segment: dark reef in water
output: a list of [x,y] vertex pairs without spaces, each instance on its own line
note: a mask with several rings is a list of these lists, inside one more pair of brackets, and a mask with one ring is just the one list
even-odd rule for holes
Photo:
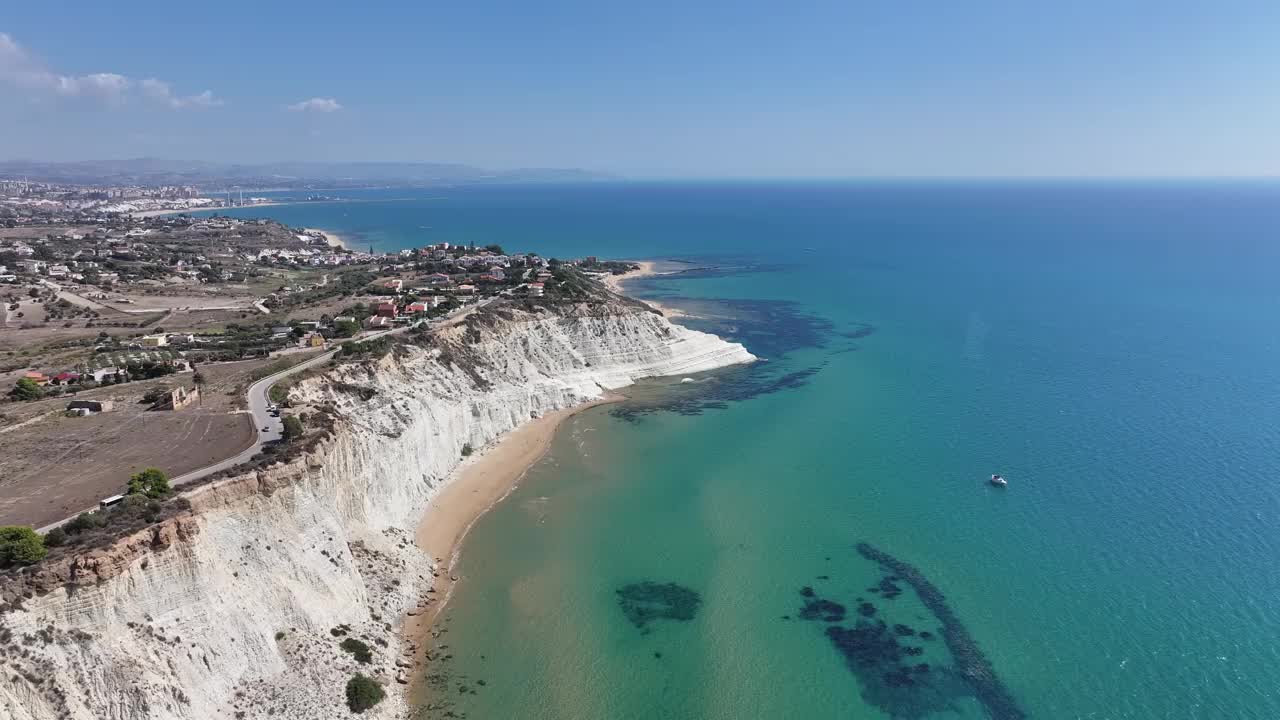
[[879,564],[884,569],[912,587],[923,603],[941,623],[942,637],[956,664],[956,672],[972,689],[993,720],[1023,720],[1026,716],[997,675],[991,663],[985,657],[962,623],[946,603],[945,596],[916,568],[866,543],[859,543],[856,548],[861,555]]
[[[810,585],[799,591],[804,600],[798,618],[829,623],[823,632],[858,681],[862,698],[896,720],[923,720],[937,713],[956,711],[959,698],[974,697],[984,706],[991,720],[1022,720],[1026,718],[954,613],[949,609],[941,592],[916,569],[865,543],[858,546],[859,553],[878,564],[885,574],[877,585],[867,590],[891,601],[905,591],[900,583],[910,586],[940,623],[942,635],[955,666],[920,661],[926,650],[921,644],[934,638],[930,631],[918,631],[907,624],[886,622],[876,605],[860,598],[856,613],[850,616],[839,602],[821,597]],[[892,616],[892,606],[884,606]]]
[[[954,710],[956,699],[972,694],[954,673],[945,668],[935,669],[927,663],[918,662],[913,658],[923,652],[921,648],[907,645],[880,620],[859,617],[851,627],[830,623],[823,633],[840,654],[858,681],[862,697],[869,703],[878,707],[890,717],[900,720],[922,720],[934,714]],[[806,607],[831,600],[810,600]],[[826,620],[821,617],[805,619]]]
[[[695,416],[709,410],[725,408],[730,403],[801,387],[826,366],[827,360],[798,367],[787,362],[787,355],[798,350],[827,347],[830,342],[864,338],[875,332],[874,325],[856,324],[849,329],[839,329],[827,319],[805,311],[795,302],[745,299],[697,299],[676,297],[663,292],[664,283],[674,277],[686,279],[728,276],[769,271],[769,267],[743,262],[712,267],[694,268],[677,274],[638,279],[628,288],[637,295],[676,305],[693,316],[679,319],[680,324],[744,344],[752,353],[767,361],[719,371],[705,381],[672,387],[661,399],[646,401],[632,399],[609,410],[612,416],[634,423],[646,415],[663,412]],[[830,355],[858,349],[854,345],[832,348]]]
[[655,620],[664,619],[688,621],[693,619],[701,602],[700,595],[691,589],[672,583],[660,583],[645,581],[624,586],[616,591],[619,605],[627,619],[644,633],[649,633],[648,624]]
[[887,576],[882,579],[877,587],[870,591],[880,593],[883,598],[891,600],[899,596],[902,592],[902,588],[894,582],[899,578],[892,576]]
[[846,607],[831,600],[816,598],[807,601],[798,616],[804,620],[820,620],[828,622],[840,622],[846,617]]

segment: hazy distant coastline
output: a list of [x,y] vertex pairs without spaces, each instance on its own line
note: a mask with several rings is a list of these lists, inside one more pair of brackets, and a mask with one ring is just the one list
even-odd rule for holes
[[150,158],[116,160],[61,162],[25,160],[0,161],[0,178],[73,184],[154,185],[188,185],[206,188],[277,189],[282,191],[367,188],[371,187],[560,182],[588,182],[619,179],[609,174],[578,168],[541,168],[489,169],[460,164],[421,162],[288,162],[244,164]]

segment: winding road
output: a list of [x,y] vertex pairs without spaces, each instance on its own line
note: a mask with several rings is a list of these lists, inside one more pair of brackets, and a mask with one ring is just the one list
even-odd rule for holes
[[[340,349],[336,348],[252,383],[247,390],[247,403],[254,425],[255,439],[252,445],[235,455],[213,464],[170,479],[170,485],[175,488],[201,479],[247,462],[262,451],[264,444],[281,440],[283,436],[283,419],[272,415],[269,410],[272,403],[269,396],[271,387],[283,379],[321,364],[334,358]],[[453,323],[493,301],[493,296],[481,300],[474,305],[459,308],[444,316],[430,321],[418,321],[403,327],[371,333],[353,340],[362,342],[409,331],[425,323],[436,327]],[[94,507],[85,509],[59,521],[38,529],[42,534],[69,522],[80,514],[99,509]]]

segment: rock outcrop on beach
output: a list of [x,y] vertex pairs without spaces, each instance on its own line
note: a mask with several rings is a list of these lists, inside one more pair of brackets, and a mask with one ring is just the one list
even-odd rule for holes
[[[413,529],[433,495],[446,483],[468,446],[479,449],[533,417],[587,401],[646,376],[685,375],[754,359],[742,346],[675,325],[635,301],[604,294],[590,303],[496,304],[432,335],[397,344],[382,358],[340,365],[297,384],[291,394],[298,404],[325,408],[335,419],[332,431],[309,452],[288,461],[212,483],[189,493],[190,510],[101,550],[89,551],[6,583],[0,592],[21,599],[0,612],[0,717],[22,720],[132,720],[174,718],[332,717],[345,715],[344,686],[355,671],[387,685],[388,699],[364,716],[388,719],[409,714],[403,691],[408,651],[399,633],[402,618],[426,594],[437,567],[413,545]],[[364,644],[370,653],[349,650]]]

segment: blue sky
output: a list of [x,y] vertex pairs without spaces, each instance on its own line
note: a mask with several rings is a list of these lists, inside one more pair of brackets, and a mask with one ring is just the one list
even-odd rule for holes
[[413,160],[455,162],[502,168],[536,166],[581,167],[643,177],[1073,176],[1272,176],[1280,161],[1280,3],[1223,1],[927,2],[603,2],[599,1],[358,3],[92,3],[47,1],[9,5],[0,21],[0,158],[91,159],[148,156],[220,160]]

